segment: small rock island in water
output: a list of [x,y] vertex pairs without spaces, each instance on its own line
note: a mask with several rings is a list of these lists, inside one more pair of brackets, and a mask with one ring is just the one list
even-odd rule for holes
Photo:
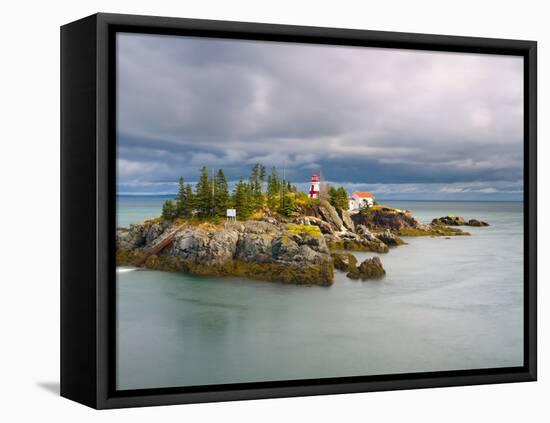
[[117,229],[117,265],[131,265],[151,269],[214,276],[230,276],[275,281],[284,283],[327,286],[333,283],[334,268],[345,272],[349,278],[362,280],[382,278],[386,273],[378,256],[359,263],[351,251],[388,253],[390,248],[405,244],[401,237],[412,236],[462,236],[470,234],[455,226],[489,226],[486,222],[454,216],[446,216],[432,220],[430,224],[422,224],[408,211],[388,207],[375,203],[372,193],[354,192],[350,198],[343,187],[336,188],[323,185],[316,174],[312,175],[311,187],[308,193],[301,192],[285,178],[280,179],[274,167],[268,176],[264,167],[256,164],[248,181],[239,180],[231,194],[222,169],[210,178],[206,168],[202,168],[200,178],[194,189],[180,178],[180,188],[175,200],[166,200],[160,217]]

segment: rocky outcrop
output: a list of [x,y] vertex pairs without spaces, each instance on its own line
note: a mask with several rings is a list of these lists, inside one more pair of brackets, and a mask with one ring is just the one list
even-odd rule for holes
[[351,250],[384,253],[389,251],[388,246],[374,235],[363,225],[356,226],[353,221],[348,211],[338,211],[328,202],[321,200],[318,203],[304,207],[301,212],[310,214],[297,217],[294,222],[304,225],[312,225],[318,227],[323,235],[328,246],[333,250]]
[[421,225],[415,217],[408,212],[384,207],[373,209],[367,209],[353,215],[352,214],[352,219],[355,225],[363,225],[371,230],[399,230],[403,228],[416,228]]
[[324,200],[319,200],[318,202],[313,204],[309,204],[300,208],[299,214],[303,216],[312,216],[317,218],[327,223],[331,228],[333,232],[346,232],[347,230],[342,219],[336,210],[328,201]]
[[342,250],[361,251],[365,252],[388,253],[389,251],[389,247],[381,241],[368,241],[360,238],[354,239],[344,238],[340,238],[335,240],[327,240],[327,244],[331,250]]
[[343,223],[346,228],[347,229],[352,232],[355,232],[355,225],[352,219],[351,218],[349,211],[340,211],[340,213],[339,213]]
[[432,225],[437,226],[443,226],[441,225],[450,226],[488,226],[490,225],[482,220],[473,219],[467,220],[461,216],[457,216],[451,215],[449,216],[443,216],[432,220]]
[[467,223],[468,226],[479,227],[485,227],[490,226],[489,223],[475,219],[469,219]]
[[434,220],[431,224],[424,224],[418,221],[410,212],[386,207],[375,207],[377,208],[367,209],[353,215],[352,218],[355,224],[357,233],[363,232],[363,227],[370,232],[374,236],[386,245],[394,246],[403,244],[405,242],[399,238],[401,236],[451,236],[468,235],[470,234],[454,227],[450,227],[441,221]]
[[382,265],[381,261],[379,257],[375,257],[368,259],[364,260],[359,266],[354,268],[350,270],[347,276],[352,279],[359,279],[363,280],[372,279],[378,279],[384,277],[386,273]]
[[375,233],[376,238],[378,239],[388,246],[397,246],[405,244],[403,240],[389,230],[387,229],[384,231]]
[[144,247],[147,244],[151,244],[163,234],[170,225],[169,223],[165,222],[160,223],[153,220],[143,222],[142,224],[132,224],[127,228],[117,228],[117,247],[125,249],[132,249]]
[[[119,232],[117,259],[119,264],[133,264],[161,270],[183,271],[201,275],[237,276],[278,281],[285,283],[329,285],[333,282],[332,260],[323,236],[314,236],[305,231],[301,233],[295,230],[290,233],[284,225],[257,221],[248,221],[244,223],[227,224],[224,226],[204,225],[183,227],[176,230],[172,227],[166,228],[161,232],[146,225],[137,225],[126,232]],[[153,231],[161,236],[166,232],[174,233],[173,240],[161,253],[147,256],[147,253],[159,238],[147,237]]]
[[333,226],[320,218],[312,216],[302,216],[295,219],[295,223],[302,225],[311,225],[319,227],[320,231],[324,234],[335,235],[336,232]]
[[462,226],[466,224],[466,223],[463,217],[459,216],[449,215],[450,216],[445,216],[438,218],[432,220],[431,224],[434,225],[458,226]]
[[459,216],[449,215],[450,216],[445,216],[438,218],[432,220],[432,225],[460,226],[470,226],[483,227],[490,225],[486,222],[475,219],[469,219],[467,222],[463,217]]
[[443,236],[447,237],[454,236],[468,236],[471,234],[458,228],[441,225],[422,225],[416,228],[403,228],[395,232],[396,235],[406,237],[406,236],[415,237],[420,237],[424,236],[437,237]]
[[446,216],[435,219],[429,224],[420,223],[410,212],[391,208],[378,206],[351,214],[347,211],[337,210],[327,201],[315,200],[300,206],[292,218],[285,218],[269,211],[257,220],[219,224],[204,223],[196,224],[166,221],[158,218],[117,230],[117,263],[121,265],[127,264],[160,270],[188,272],[199,275],[234,276],[277,281],[285,283],[328,285],[333,283],[333,268],[345,271],[350,278],[359,279],[378,278],[384,276],[385,272],[378,257],[366,260],[358,266],[356,258],[348,252],[353,250],[380,253],[387,253],[389,248],[405,244],[401,236],[448,236],[471,235],[457,227],[461,225],[478,226],[489,226],[486,222],[454,216]]
[[334,268],[342,271],[347,272],[353,271],[356,267],[357,260],[355,256],[348,252],[334,252],[330,255],[332,256]]

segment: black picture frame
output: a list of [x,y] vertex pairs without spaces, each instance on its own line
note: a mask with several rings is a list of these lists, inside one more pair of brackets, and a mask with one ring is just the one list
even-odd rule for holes
[[[98,13],[61,27],[61,395],[96,409],[345,393],[528,381],[535,381],[537,376],[536,265],[537,232],[536,213],[537,42],[511,40],[326,28],[187,19]],[[114,292],[115,262],[115,155],[116,137],[114,36],[118,31],[158,34],[185,35],[322,44],[387,47],[403,49],[481,53],[523,56],[524,63],[524,365],[520,367],[304,380],[250,383],[184,388],[167,388],[120,391],[114,389],[115,361]]]

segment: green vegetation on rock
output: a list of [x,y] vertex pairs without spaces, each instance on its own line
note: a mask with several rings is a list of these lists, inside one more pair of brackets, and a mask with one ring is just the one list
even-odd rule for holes
[[322,235],[319,227],[311,225],[307,225],[289,224],[287,226],[289,235],[302,235],[300,236],[306,235],[311,236],[318,237]]
[[343,250],[358,251],[365,252],[388,253],[390,248],[385,244],[381,242],[371,241],[364,241],[360,242],[352,240],[341,240],[339,241],[331,241],[326,243],[329,249],[333,251]]
[[402,228],[394,232],[399,236],[408,236],[412,237],[421,236],[467,236],[471,234],[456,228],[452,228],[444,226],[432,226],[426,229],[422,228]]
[[331,185],[328,189],[328,195],[330,204],[338,210],[340,211],[348,209],[348,194],[345,188],[342,186],[335,188]]
[[381,261],[379,257],[374,257],[369,259],[364,260],[360,265],[351,269],[347,276],[352,279],[359,279],[363,280],[372,279],[379,279],[385,276],[386,272],[382,265]]
[[347,272],[353,271],[356,267],[357,261],[356,257],[352,254],[348,252],[332,252],[331,256],[333,260],[333,264],[335,268],[342,271]]
[[287,284],[330,286],[333,282],[333,268],[331,263],[296,265],[291,265],[279,263],[266,263],[246,262],[239,260],[233,260],[227,263],[215,265],[206,265],[168,255],[154,255],[146,256],[143,252],[118,249],[116,255],[117,265],[131,265],[156,270],[176,272],[180,271],[203,276],[240,277],[263,280],[275,281]]

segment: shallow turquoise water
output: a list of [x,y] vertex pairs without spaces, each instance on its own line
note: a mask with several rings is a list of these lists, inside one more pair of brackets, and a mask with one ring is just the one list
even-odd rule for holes
[[[337,271],[332,287],[303,287],[228,278],[202,278],[186,275],[143,270],[117,272],[117,305],[118,389],[129,389],[310,378],[515,366],[523,364],[523,259],[521,203],[396,202],[388,205],[409,209],[423,221],[451,213],[489,221],[492,226],[485,228],[466,228],[473,236],[451,238],[408,238],[409,243],[380,256],[388,275],[382,281],[353,282]],[[154,211],[162,199],[141,200],[127,209],[124,200],[119,208],[119,221],[127,221]],[[359,260],[376,254],[356,253]]]

